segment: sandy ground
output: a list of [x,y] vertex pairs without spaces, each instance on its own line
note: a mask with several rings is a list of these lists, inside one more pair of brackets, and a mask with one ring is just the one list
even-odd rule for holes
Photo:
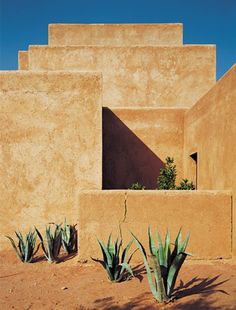
[[100,265],[91,266],[79,264],[77,257],[63,258],[59,264],[50,264],[43,259],[39,258],[37,262],[29,264],[23,264],[16,258],[13,251],[8,251],[0,254],[0,309],[70,309],[161,309],[205,310],[208,309],[236,309],[236,264],[230,263],[224,261],[203,263],[188,261],[183,266],[176,286],[178,294],[178,298],[172,303],[165,306],[158,305],[154,300],[150,292],[145,271],[142,265],[134,267],[135,271],[136,277],[126,282],[113,284],[108,281],[105,273]]

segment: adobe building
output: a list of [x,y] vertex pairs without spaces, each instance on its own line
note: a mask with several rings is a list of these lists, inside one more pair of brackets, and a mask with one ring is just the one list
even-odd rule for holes
[[[0,102],[1,116],[0,172],[1,180],[0,187],[1,211],[0,224],[1,250],[9,248],[9,244],[4,235],[13,235],[15,230],[25,231],[35,226],[43,230],[48,222],[63,222],[65,216],[70,224],[78,224],[79,245],[78,252],[80,261],[100,256],[96,238],[106,240],[110,231],[115,236],[121,233],[126,242],[130,237],[129,231],[133,232],[146,244],[148,224],[154,229],[158,227],[163,235],[168,227],[173,239],[181,225],[185,233],[190,230],[189,251],[198,259],[236,258],[236,214],[234,201],[236,196],[236,66],[234,66],[216,83],[216,45],[193,45],[183,44],[183,24],[100,24],[96,25],[68,24],[49,24],[48,46],[29,46],[28,51],[19,51],[19,71],[0,71]],[[178,182],[184,177],[196,183],[197,191],[155,191],[157,176],[166,156],[174,157],[178,173]],[[142,191],[127,190],[129,186],[137,181],[145,185],[148,190]]]

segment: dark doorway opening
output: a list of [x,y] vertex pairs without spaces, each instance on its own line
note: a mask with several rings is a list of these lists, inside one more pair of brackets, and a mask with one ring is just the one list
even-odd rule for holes
[[194,168],[195,180],[195,186],[197,190],[198,186],[198,153],[196,152],[190,155],[190,156],[194,164]]

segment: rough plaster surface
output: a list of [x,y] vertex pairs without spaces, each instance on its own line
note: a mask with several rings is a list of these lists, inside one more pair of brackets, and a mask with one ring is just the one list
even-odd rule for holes
[[48,37],[49,45],[53,46],[72,45],[116,45],[121,46],[144,45],[182,45],[183,37],[183,24],[50,24],[48,30],[49,34]]
[[29,51],[29,70],[71,70],[94,71],[102,72],[103,76],[103,106],[132,107],[136,106],[143,107],[190,107],[212,87],[215,83],[215,45],[186,45],[181,47],[120,47],[102,46],[62,47],[30,46]]
[[[121,232],[125,244],[130,239],[130,230],[135,234],[146,247],[148,247],[147,229],[149,224],[153,231],[153,233],[157,226],[163,237],[168,227],[173,240],[176,235],[180,227],[183,226],[183,234],[185,236],[189,230],[191,234],[188,248],[188,252],[193,253],[195,259],[231,258],[231,192],[222,191],[123,191],[80,191],[78,200],[79,210],[78,220],[80,224],[79,239],[79,258],[82,260],[88,260],[92,257],[96,258],[101,257],[100,250],[96,238],[107,241],[108,235],[112,232],[114,237],[118,236]],[[136,256],[135,260],[140,260],[140,256]]]
[[[194,165],[189,158],[190,153],[198,152],[198,189],[231,189],[236,196],[235,169],[234,159],[236,152],[235,140],[236,132],[235,120],[236,114],[236,70],[235,66],[215,85],[215,45],[182,45],[182,24],[145,25],[49,25],[49,44],[55,47],[32,46],[29,51],[20,51],[18,55],[19,70],[36,70],[32,72],[0,72],[0,79],[0,174],[2,181],[0,188],[2,211],[0,220],[1,248],[7,244],[2,234],[11,234],[17,228],[26,230],[33,225],[43,228],[48,221],[62,222],[65,216],[72,223],[82,221],[81,241],[82,257],[86,258],[90,250],[85,244],[87,231],[92,244],[92,249],[96,254],[93,232],[106,239],[112,227],[114,233],[118,233],[121,224],[126,239],[128,229],[132,228],[145,239],[147,221],[154,227],[161,220],[161,229],[168,226],[176,233],[179,226],[184,224],[185,230],[193,228],[191,250],[197,258],[230,257],[231,249],[230,242],[233,241],[233,255],[236,256],[236,212],[231,216],[230,194],[219,192],[169,193],[111,191],[83,193],[77,196],[78,188],[101,189],[101,105],[113,107],[105,118],[105,144],[103,160],[106,186],[121,188],[130,180],[141,181],[153,174],[167,155],[175,156],[178,171],[184,162],[184,170],[178,175],[194,179],[195,175]],[[183,129],[183,109],[155,109],[155,107],[192,107],[185,115],[185,124]],[[100,73],[69,73],[68,70],[93,71],[102,72],[104,85],[102,90]],[[61,70],[66,72],[35,72],[39,70]],[[229,230],[233,229],[232,241]],[[103,103],[100,97],[103,90]],[[128,171],[132,164],[132,173]],[[112,206],[111,212],[106,211]]]
[[133,183],[138,182],[146,186],[147,190],[156,188],[157,178],[165,160],[167,156],[174,157],[178,173],[177,182],[179,182],[183,176],[183,160],[184,116],[186,109],[178,108],[103,108],[103,189],[123,189],[127,188]]
[[28,70],[28,51],[19,51],[18,54],[18,70]]
[[42,73],[20,71],[18,72],[0,72],[0,176],[1,180],[0,188],[1,215],[0,220],[1,248],[6,242],[3,234],[11,234],[17,229],[28,229],[34,225],[43,226],[49,222],[63,221],[66,216],[70,222],[75,221],[73,209],[77,206],[77,194],[79,189],[101,189],[102,162],[101,111],[101,75],[91,73],[64,73],[60,72]]
[[[199,157],[198,164],[198,185],[199,189],[230,189],[233,193],[233,197],[236,197],[236,167],[235,163],[236,147],[236,82],[236,65],[234,65],[217,83],[206,95],[197,102],[195,106],[186,113],[185,126],[185,176],[192,176],[194,172],[189,155],[197,151]],[[233,215],[233,252],[236,256],[236,213],[234,210]],[[235,202],[234,207],[235,210]]]

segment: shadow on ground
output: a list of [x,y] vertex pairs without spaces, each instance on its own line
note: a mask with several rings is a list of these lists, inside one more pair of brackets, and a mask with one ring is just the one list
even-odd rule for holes
[[[126,310],[135,308],[140,310],[149,309],[159,309],[192,310],[204,310],[211,309],[215,310],[226,309],[230,310],[236,309],[236,302],[231,308],[220,305],[218,306],[214,299],[209,300],[203,297],[208,297],[214,295],[215,293],[219,293],[229,295],[226,291],[219,287],[230,279],[219,281],[220,276],[222,275],[218,275],[212,278],[202,278],[194,277],[191,281],[184,283],[181,279],[179,285],[174,291],[175,300],[167,305],[161,305],[154,302],[152,306],[151,304],[153,300],[150,292],[146,292],[134,298],[130,299],[130,301],[123,305],[119,305],[117,301],[112,297],[108,297],[101,299],[95,300],[94,305],[94,309],[117,310]],[[136,275],[140,276],[142,282],[143,276],[141,275],[145,274],[145,269],[141,266],[136,266]],[[190,300],[185,297],[197,295],[198,299]]]

